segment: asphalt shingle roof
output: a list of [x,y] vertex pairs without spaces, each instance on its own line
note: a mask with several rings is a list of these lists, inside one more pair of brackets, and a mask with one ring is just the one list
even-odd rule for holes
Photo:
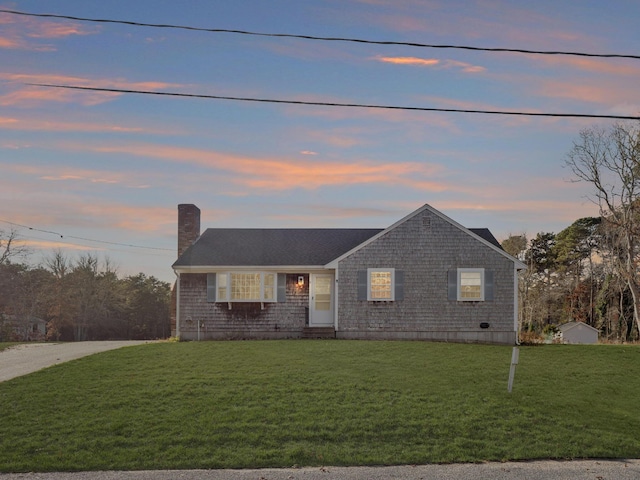
[[490,231],[489,229],[485,228],[469,228],[468,230],[472,232],[502,250],[502,247],[498,241]]
[[381,232],[384,229],[233,229],[216,229],[206,230],[192,246],[174,263],[173,267],[190,266],[266,266],[324,265]]

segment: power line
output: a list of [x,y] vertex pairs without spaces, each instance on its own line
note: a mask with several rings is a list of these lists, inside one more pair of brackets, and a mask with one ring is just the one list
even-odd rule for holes
[[257,32],[233,29],[207,28],[168,24],[157,24],[120,20],[90,18],[55,14],[30,13],[4,9],[0,9],[0,13],[38,17],[64,19],[85,22],[119,24],[145,27],[179,29],[215,33],[226,33],[255,36],[325,41],[381,45],[402,46],[439,49],[457,49],[474,51],[503,52],[542,55],[560,55],[590,57],[640,59],[640,55],[622,54],[602,54],[566,51],[545,51],[497,47],[478,47],[458,45],[438,44],[429,44],[412,42],[390,41],[382,41],[342,37],[329,37],[294,34]]
[[[67,237],[60,240],[55,240],[56,245],[61,245],[78,247],[89,248],[98,248],[111,251],[122,252],[126,252],[146,255],[149,256],[154,256],[165,257],[172,254],[165,252],[144,252],[136,251],[124,248],[102,247],[91,247],[86,244],[74,242],[66,239],[72,237]],[[38,236],[30,235],[23,235],[21,234],[20,238],[22,239],[40,241],[47,241],[46,239]],[[147,248],[146,246],[141,248]]]
[[108,92],[113,93],[136,94],[166,96],[236,101],[266,103],[317,106],[376,109],[383,109],[413,111],[464,113],[499,115],[549,117],[614,119],[619,120],[640,120],[640,116],[605,115],[591,114],[561,113],[552,113],[509,111],[438,108],[366,104],[322,102],[278,99],[222,96],[216,95],[193,94],[173,92],[151,91],[109,88],[87,87],[68,85],[25,83],[25,85],[55,88]]
[[0,222],[27,229],[32,231],[50,234],[58,236],[62,239],[66,238],[103,244],[133,248],[154,250],[165,251],[169,251],[173,252],[175,250],[172,249],[156,247],[151,247],[136,245],[114,242],[93,239],[69,235],[64,235],[58,232],[50,231],[28,226],[5,220],[0,219]]

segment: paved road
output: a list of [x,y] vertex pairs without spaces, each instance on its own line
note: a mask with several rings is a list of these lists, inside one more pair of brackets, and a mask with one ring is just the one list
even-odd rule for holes
[[0,474],[0,480],[195,480],[392,480],[525,480],[640,480],[640,460],[599,461],[591,460],[566,462],[549,461],[472,464],[437,465],[382,467],[332,467],[289,469],[231,470],[148,471],[128,472],[96,472]]
[[39,343],[23,344],[4,350],[0,352],[0,382],[37,371],[50,366],[97,353],[122,347],[150,343],[146,341],[96,341],[94,342],[46,343]]

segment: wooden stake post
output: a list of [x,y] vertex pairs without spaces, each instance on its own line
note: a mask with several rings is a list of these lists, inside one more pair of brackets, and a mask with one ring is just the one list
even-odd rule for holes
[[513,383],[515,374],[516,366],[519,360],[519,347],[513,347],[512,357],[509,376],[508,385],[508,392],[511,393],[512,391]]

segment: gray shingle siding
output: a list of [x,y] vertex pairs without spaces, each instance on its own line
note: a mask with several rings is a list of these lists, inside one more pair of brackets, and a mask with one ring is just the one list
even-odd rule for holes
[[[337,338],[398,338],[472,342],[515,343],[514,320],[514,263],[505,256],[428,210],[424,210],[340,261],[338,266],[339,282],[338,310],[339,322]],[[404,273],[404,296],[402,300],[391,302],[374,302],[358,300],[358,272],[369,268],[394,268]],[[475,302],[462,302],[448,299],[448,272],[459,268],[484,268],[493,272],[494,286],[493,301]],[[479,326],[484,322],[489,323],[489,328],[484,329]]]
[[308,275],[305,276],[305,285],[303,289],[296,288],[297,277],[304,274],[286,274],[286,298],[284,302],[264,303],[264,310],[259,303],[233,303],[230,310],[226,302],[222,303],[207,301],[207,274],[183,274],[180,277],[179,303],[180,307],[180,338],[187,340],[198,339],[198,321],[202,325],[200,329],[200,339],[297,338],[301,337],[307,318],[307,308],[309,304],[308,283]]
[[[386,229],[209,229],[179,257],[174,266],[179,275],[177,294],[177,319],[180,336],[185,339],[198,339],[208,339],[279,338],[299,338],[308,324],[310,273],[336,274],[335,296],[337,329],[335,337],[363,339],[407,339],[514,344],[517,339],[514,324],[515,268],[526,267],[504,252],[495,238],[487,229],[465,229],[439,212],[426,205]],[[256,302],[236,303],[216,302],[216,272],[233,272],[235,268],[248,272],[270,271],[278,274],[277,302]],[[486,282],[485,301],[457,301],[457,272],[458,268],[484,269]],[[395,283],[395,301],[367,301],[367,270],[371,268],[394,268]],[[303,276],[304,285],[297,286],[298,276]]]

